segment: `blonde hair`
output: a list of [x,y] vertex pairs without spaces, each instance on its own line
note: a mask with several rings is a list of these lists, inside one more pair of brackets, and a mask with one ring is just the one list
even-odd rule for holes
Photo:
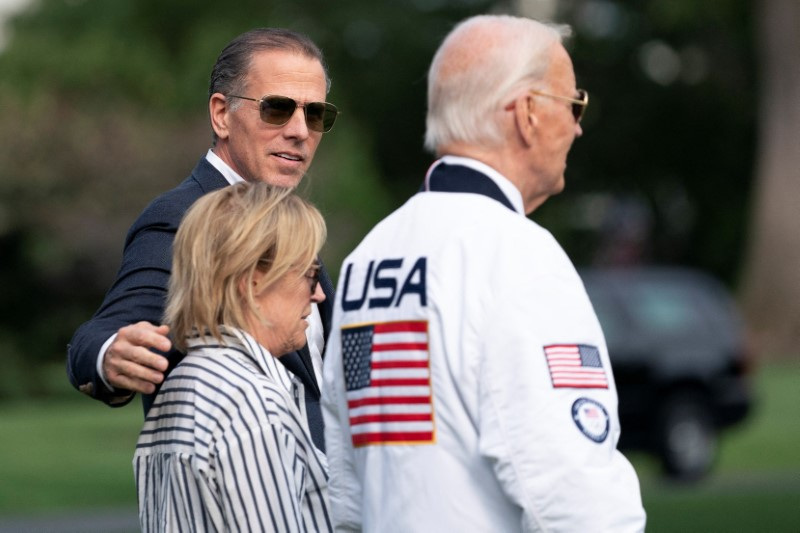
[[187,336],[197,333],[204,335],[208,334],[221,341],[220,324],[245,329],[248,306],[256,314],[253,289],[253,275],[258,268],[264,275],[259,282],[258,292],[265,291],[290,270],[306,271],[313,264],[326,237],[326,226],[317,208],[286,189],[259,182],[247,182],[226,187],[201,197],[186,213],[177,232],[173,245],[173,260],[164,319],[171,328],[171,334],[176,348],[185,352]]
[[428,75],[428,107],[426,121],[425,147],[436,154],[440,147],[454,143],[465,143],[476,145],[496,146],[503,142],[499,112],[512,94],[543,79],[550,62],[550,49],[570,34],[569,26],[544,23],[530,19],[505,15],[479,15],[467,19],[456,26],[443,41],[433,58]]

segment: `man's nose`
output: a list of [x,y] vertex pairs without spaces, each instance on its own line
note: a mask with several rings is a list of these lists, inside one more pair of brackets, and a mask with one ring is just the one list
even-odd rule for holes
[[284,136],[304,139],[309,136],[309,129],[308,129],[305,117],[305,110],[303,107],[297,106],[292,116],[286,124],[282,128],[282,132]]

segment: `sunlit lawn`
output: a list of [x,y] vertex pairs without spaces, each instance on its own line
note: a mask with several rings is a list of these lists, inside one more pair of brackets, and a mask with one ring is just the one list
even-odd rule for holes
[[74,398],[56,401],[6,405],[0,405],[0,513],[20,514],[29,511],[59,508],[98,507],[129,504],[135,506],[136,499],[132,474],[131,459],[138,432],[142,422],[142,411],[139,403],[120,409],[112,409],[82,397],[76,392]]
[[800,400],[800,364],[767,365],[759,370],[754,389],[757,404],[754,413],[746,422],[724,434],[716,470],[710,478],[694,486],[667,483],[657,475],[655,462],[649,457],[634,455],[632,459],[640,475],[644,503],[648,513],[648,532],[733,532],[800,533],[800,415],[796,409]]
[[[796,410],[800,399],[800,364],[766,366],[759,371],[755,385],[757,405],[754,415],[744,424],[724,435],[717,470],[708,480],[692,486],[669,484],[659,477],[654,460],[639,454],[630,456],[640,476],[650,532],[800,532],[800,416]],[[75,393],[59,396],[58,400],[0,404],[0,515],[39,514],[67,510],[112,507],[135,508],[136,500],[132,476],[131,459],[142,416],[140,402],[118,409],[111,409]]]

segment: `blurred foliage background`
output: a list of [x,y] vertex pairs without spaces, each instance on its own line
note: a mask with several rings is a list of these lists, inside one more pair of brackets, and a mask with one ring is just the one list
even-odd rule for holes
[[[48,394],[48,384],[38,369],[64,363],[65,347],[74,329],[94,312],[115,274],[126,229],[151,198],[181,181],[210,146],[207,106],[208,75],[219,51],[234,36],[255,26],[286,26],[308,33],[325,51],[334,83],[329,97],[344,113],[333,131],[326,135],[303,188],[322,209],[330,225],[330,240],[323,256],[333,271],[366,231],[416,190],[432,158],[422,150],[427,66],[437,45],[455,23],[466,16],[486,12],[513,12],[569,23],[575,32],[569,44],[580,86],[589,89],[591,100],[582,138],[575,143],[569,161],[566,192],[542,206],[532,217],[553,232],[577,265],[675,263],[708,270],[739,294],[766,357],[797,357],[800,326],[797,232],[798,135],[794,136],[776,169],[762,163],[763,139],[768,138],[770,107],[759,103],[775,74],[769,70],[767,37],[780,33],[764,23],[768,9],[798,21],[798,4],[790,0],[638,1],[616,0],[436,0],[242,1],[223,6],[208,0],[46,0],[16,1],[18,11],[4,22],[0,69],[0,348],[4,370],[0,382],[0,397]],[[777,224],[785,238],[764,248],[754,244],[769,226],[757,216],[759,210],[773,211],[758,204],[763,174],[779,175],[778,200],[790,204]],[[800,134],[796,98],[790,107],[776,110],[791,131]],[[797,81],[798,61],[776,77]],[[780,301],[749,298],[750,294],[780,294]],[[774,266],[762,269],[752,256]],[[782,263],[783,275],[770,269]]]
[[571,24],[575,36],[568,43],[579,85],[591,93],[582,136],[570,152],[566,192],[547,201],[531,218],[551,230],[577,265],[681,264],[712,273],[736,295],[753,335],[755,353],[766,363],[756,382],[760,412],[723,444],[718,483],[691,490],[654,484],[646,459],[634,457],[654,531],[797,530],[797,454],[792,452],[799,430],[793,410],[800,357],[800,71],[800,3],[795,0],[372,0],[239,1],[222,5],[208,0],[0,0],[0,431],[4,461],[0,463],[0,514],[63,507],[134,504],[129,462],[142,414],[136,407],[114,412],[70,389],[64,371],[65,347],[75,328],[97,309],[117,270],[126,229],[152,198],[182,181],[211,144],[207,107],[208,75],[219,51],[237,34],[257,26],[286,26],[309,34],[325,51],[334,83],[329,98],[344,112],[333,131],[325,136],[311,170],[300,188],[320,206],[329,224],[329,241],[322,255],[336,277],[339,263],[373,224],[414,194],[433,157],[422,150],[427,68],[436,46],[458,20],[482,12],[516,13]]

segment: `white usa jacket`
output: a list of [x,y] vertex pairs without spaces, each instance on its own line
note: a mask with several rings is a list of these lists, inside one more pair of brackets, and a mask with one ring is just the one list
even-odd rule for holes
[[644,530],[645,520],[637,477],[630,463],[615,449],[620,432],[615,384],[601,328],[574,266],[550,234],[524,216],[520,194],[504,177],[477,161],[447,156],[435,164],[425,182],[428,187],[376,226],[343,264],[335,304],[333,327],[325,358],[323,395],[332,518],[337,529],[375,532],[514,531],[623,532]]

